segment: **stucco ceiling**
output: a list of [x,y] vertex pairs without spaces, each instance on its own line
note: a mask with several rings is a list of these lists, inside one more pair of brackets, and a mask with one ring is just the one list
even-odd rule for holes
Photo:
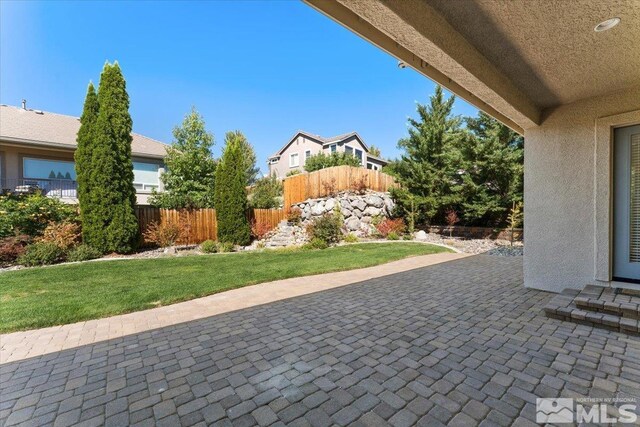
[[[544,108],[617,91],[640,84],[640,0],[571,0],[561,1],[539,0],[518,0],[514,1],[494,0],[423,0],[434,9],[471,44],[503,73],[539,107]],[[612,17],[620,17],[621,23],[613,29],[599,33],[593,31],[596,24]]]

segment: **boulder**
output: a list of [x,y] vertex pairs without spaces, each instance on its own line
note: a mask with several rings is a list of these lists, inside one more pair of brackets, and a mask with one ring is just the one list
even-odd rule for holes
[[384,201],[381,196],[373,195],[369,195],[366,199],[366,204],[377,208],[382,208],[384,205]]
[[418,240],[427,240],[427,236],[428,237],[426,232],[422,230],[419,230],[415,235],[415,239]]
[[311,215],[315,216],[319,216],[323,214],[325,212],[324,207],[324,206],[318,203],[313,206],[312,207],[310,211]]
[[376,216],[380,215],[382,210],[380,208],[372,206],[369,206],[364,210],[363,215],[372,216]]
[[324,205],[324,207],[325,211],[329,212],[333,211],[334,208],[336,204],[335,199],[331,198],[329,199],[327,199]]
[[361,224],[357,217],[352,216],[345,222],[346,228],[350,231],[355,231],[359,229]]
[[356,208],[361,211],[363,211],[366,209],[367,205],[364,200],[360,199],[358,199],[353,202],[352,201],[352,206]]

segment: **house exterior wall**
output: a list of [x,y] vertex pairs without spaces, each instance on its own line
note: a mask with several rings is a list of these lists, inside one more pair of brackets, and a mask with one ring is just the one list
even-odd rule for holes
[[[18,185],[23,178],[23,157],[30,157],[42,159],[50,159],[68,161],[74,161],[74,152],[70,150],[34,148],[26,146],[4,144],[0,142],[0,177],[2,181],[2,187],[10,189]],[[137,203],[143,205],[148,204],[148,199],[151,193],[150,191],[137,191]],[[163,166],[160,160],[153,158],[147,158],[136,156],[132,160],[157,164],[160,165],[159,174],[163,172]],[[68,203],[77,203],[77,199],[73,197],[68,197],[64,196],[61,200]]]
[[[526,247],[524,258],[524,272],[525,286],[540,289],[559,292],[566,288],[580,289],[596,282],[596,259],[609,257],[607,245],[596,245],[596,212],[604,208],[597,201],[596,188],[610,187],[610,182],[602,183],[603,169],[611,168],[610,160],[596,162],[596,122],[600,118],[640,109],[640,88],[634,88],[622,92],[575,102],[544,112],[542,125],[525,129],[524,228]],[[606,226],[609,241],[612,239],[610,227]],[[608,171],[603,175],[610,179]]]
[[[305,152],[310,151],[312,156],[322,152],[329,155],[330,151],[330,143],[323,144],[318,142],[303,135],[298,135],[293,143],[289,144],[282,153],[278,162],[273,164],[269,163],[269,175],[275,174],[278,178],[285,178],[289,172],[296,169],[304,171]],[[363,159],[362,166],[366,167],[366,150],[360,141],[356,137],[352,137],[344,141],[336,142],[336,152],[344,152],[346,146],[363,151]],[[298,152],[299,158],[299,167],[290,167],[289,159],[290,155]]]

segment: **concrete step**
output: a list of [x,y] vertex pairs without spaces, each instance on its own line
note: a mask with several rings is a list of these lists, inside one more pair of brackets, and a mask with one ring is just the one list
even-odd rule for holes
[[613,288],[590,285],[587,285],[574,299],[575,305],[584,310],[609,314],[632,319],[640,319],[640,297],[635,296],[620,292]]
[[[611,290],[612,294],[605,292],[606,288],[589,285],[582,291],[571,289],[566,289],[551,299],[544,309],[545,314],[549,317],[565,321],[588,325],[640,336],[640,321],[634,308],[635,301],[626,301],[616,298],[615,291]],[[605,302],[610,302],[606,306],[608,311],[600,311],[605,309]],[[603,300],[597,300],[600,296]]]

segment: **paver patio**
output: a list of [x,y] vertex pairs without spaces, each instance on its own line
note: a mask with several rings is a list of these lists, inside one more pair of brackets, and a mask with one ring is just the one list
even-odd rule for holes
[[202,425],[442,425],[533,425],[536,397],[640,397],[640,338],[547,318],[541,311],[551,294],[522,287],[522,259],[493,257],[481,255],[367,280],[363,282],[192,321],[2,365],[0,381],[0,424],[7,425]]

